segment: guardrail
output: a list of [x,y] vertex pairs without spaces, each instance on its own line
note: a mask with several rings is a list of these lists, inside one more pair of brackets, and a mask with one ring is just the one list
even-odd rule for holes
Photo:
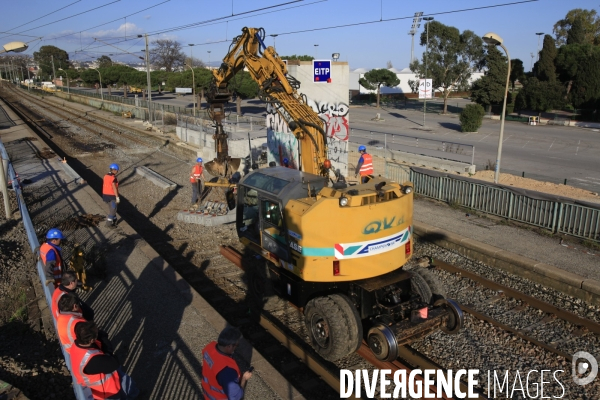
[[[9,160],[8,165],[8,172],[9,178],[12,182],[12,188],[15,193],[22,221],[25,228],[32,253],[36,252],[40,245],[36,235],[34,226],[33,226],[17,175],[11,163],[7,152],[1,140],[0,141],[0,152],[3,158]],[[49,310],[52,310],[51,303],[53,289],[51,285],[47,286],[45,276],[43,269],[42,261],[38,259],[37,266],[38,278],[44,291],[45,299]],[[78,384],[72,374],[73,386],[75,395],[78,400],[90,400],[93,398],[90,390]],[[70,358],[61,343],[61,348],[67,366],[69,370],[71,369]],[[57,332],[56,322],[53,317],[55,332]]]
[[554,233],[562,233],[593,241],[600,242],[600,207],[586,206],[567,201],[558,201],[532,197],[499,187],[470,181],[466,178],[457,179],[447,176],[429,175],[395,163],[386,162],[385,171],[385,177],[400,182],[413,181],[415,193],[438,200],[512,220],[546,229]]

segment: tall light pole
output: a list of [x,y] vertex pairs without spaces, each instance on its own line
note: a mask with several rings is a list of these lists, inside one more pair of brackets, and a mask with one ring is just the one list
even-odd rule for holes
[[533,71],[533,61],[535,56],[534,53],[530,53],[531,57],[531,61],[530,70]]
[[98,72],[99,76],[100,86],[101,99],[103,102],[103,92],[102,87],[101,74],[99,70],[95,68],[91,67],[89,68],[95,70]]
[[151,107],[151,79],[150,75],[149,50],[148,36],[149,35],[146,34],[142,35],[137,35],[140,39],[143,35],[145,38],[145,57],[147,76],[147,82],[148,102],[148,106],[149,120],[150,124],[152,122]]
[[319,44],[314,44],[315,50],[315,61],[318,57],[318,48]]
[[538,62],[539,60],[539,56],[540,48],[539,50],[540,44],[540,39],[541,35],[545,35],[544,34],[543,32],[539,32],[535,34],[538,36],[537,56]]
[[189,65],[185,64],[185,66],[190,68],[192,73],[193,83],[193,115],[196,116],[196,103],[195,84],[195,79],[194,72],[193,68]]
[[[67,76],[67,82],[68,90],[68,94],[70,94],[70,83],[68,73],[67,71],[61,68],[58,69],[64,71]],[[101,89],[102,91],[102,88]]]
[[413,22],[411,28],[411,30],[407,33],[412,36],[411,41],[411,54],[410,63],[412,63],[414,59],[414,37],[417,31],[417,30],[420,26],[421,17],[423,14],[423,12],[416,12],[414,15]]
[[491,33],[487,33],[482,37],[483,41],[490,45],[499,46],[503,48],[506,54],[508,61],[508,65],[506,83],[504,95],[502,112],[501,117],[500,133],[499,140],[496,164],[495,167],[494,182],[497,184],[499,180],[501,158],[503,139],[504,125],[506,108],[507,96],[509,84],[511,65],[511,61],[509,53],[507,49],[503,44],[503,39],[495,33],[489,32]]
[[189,47],[190,45],[190,64],[192,67],[193,69],[193,46],[196,44],[188,44]]
[[278,35],[279,34],[270,34],[271,37],[273,37],[274,44],[273,46],[276,51],[276,42],[275,40]]
[[211,69],[210,66],[210,57],[211,51],[209,50],[207,51],[208,55],[208,61],[209,59],[208,63],[208,67],[209,71]]
[[[426,124],[426,111],[427,89],[427,84],[428,52],[428,36],[429,22],[435,19],[433,18],[435,17],[423,17],[422,19],[427,22],[426,23],[426,42],[425,65],[425,96],[424,100],[423,117],[423,128],[425,128]],[[430,89],[433,91],[433,88]]]

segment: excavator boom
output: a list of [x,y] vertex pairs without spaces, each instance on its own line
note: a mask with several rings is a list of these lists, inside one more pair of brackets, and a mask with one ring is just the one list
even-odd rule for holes
[[287,75],[287,66],[271,46],[265,47],[264,42],[265,33],[263,29],[245,27],[241,35],[234,38],[228,53],[224,58],[220,68],[212,71],[213,79],[207,95],[210,116],[216,124],[215,140],[219,146],[220,140],[224,142],[225,149],[227,135],[223,133],[222,122],[224,115],[224,105],[231,100],[231,93],[228,89],[228,84],[234,75],[246,67],[251,77],[259,84],[259,95],[262,100],[271,104],[280,116],[286,121],[288,126],[300,143],[300,169],[309,173],[326,176],[331,165],[327,157],[327,141],[322,121],[317,114],[308,104],[305,96],[297,92],[300,86],[299,82],[292,77]]

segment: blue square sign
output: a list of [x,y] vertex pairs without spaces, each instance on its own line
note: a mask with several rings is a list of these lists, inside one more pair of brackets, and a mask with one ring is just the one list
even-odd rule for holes
[[331,60],[313,60],[313,75],[314,73],[313,82],[326,82],[331,83]]

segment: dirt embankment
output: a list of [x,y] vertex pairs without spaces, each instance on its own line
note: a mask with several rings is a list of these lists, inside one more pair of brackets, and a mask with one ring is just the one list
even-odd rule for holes
[[[549,182],[540,181],[528,178],[519,177],[514,175],[501,173],[499,183],[503,185],[516,187],[524,189],[546,193],[600,204],[600,197],[597,193],[567,185],[558,184]],[[494,171],[479,171],[471,178],[492,182],[494,181]]]

